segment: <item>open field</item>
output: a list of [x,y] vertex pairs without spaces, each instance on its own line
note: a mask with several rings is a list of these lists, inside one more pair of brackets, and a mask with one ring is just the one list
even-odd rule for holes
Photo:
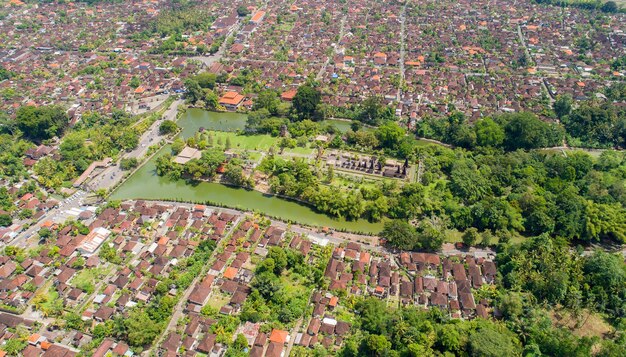
[[[209,131],[208,134],[212,137],[213,145],[220,147],[225,147],[228,140],[230,141],[230,148],[234,150],[244,150],[267,151],[272,147],[279,151],[279,147],[280,138],[273,137],[269,135],[239,135],[233,132]],[[313,153],[315,149],[307,148],[298,147],[294,148],[286,148],[283,153],[302,155],[309,155]]]

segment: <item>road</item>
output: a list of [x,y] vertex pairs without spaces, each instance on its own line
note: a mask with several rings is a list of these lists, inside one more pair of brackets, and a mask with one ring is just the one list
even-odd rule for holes
[[319,71],[316,77],[316,80],[321,80],[326,71],[326,69],[332,60],[333,60],[334,56],[337,52],[337,48],[339,47],[342,40],[345,35],[345,26],[347,15],[344,15],[341,20],[340,25],[340,30],[337,42],[334,47],[333,53],[329,56],[327,58],[321,69]]
[[400,45],[400,58],[399,62],[400,66],[400,82],[399,87],[397,93],[397,99],[398,103],[401,99],[402,93],[402,88],[404,83],[405,77],[405,66],[404,61],[405,63],[406,41],[406,11],[407,3],[406,1],[402,8],[402,11],[400,17],[401,24]]
[[[150,146],[156,144],[162,137],[159,133],[159,127],[163,120],[175,120],[179,105],[183,103],[182,98],[174,101],[164,113],[162,118],[154,122],[151,126],[140,138],[137,148],[125,154],[122,158],[134,158],[138,159],[145,156],[148,152]],[[124,172],[119,165],[112,165],[106,169],[88,184],[88,189],[95,191],[99,189],[108,189],[116,185],[124,177]]]
[[17,235],[8,245],[25,248],[31,245],[26,243],[28,243],[29,239],[35,235],[46,221],[64,221],[60,219],[64,212],[82,206],[82,201],[87,195],[86,191],[78,190],[74,194],[60,202],[57,207],[50,210],[36,222],[28,228]]
[[[199,281],[205,277],[210,267],[212,266],[214,258],[217,254],[213,254],[201,272],[193,281],[185,291],[175,307],[172,316],[169,321],[168,325],[157,339],[155,343],[153,343],[151,348],[140,355],[145,356],[149,356],[153,355],[153,350],[159,347],[163,341],[163,339],[167,336],[169,331],[175,330],[178,323],[179,319],[185,316],[184,308],[189,297],[195,287],[199,282]],[[242,216],[240,216],[233,224],[230,229],[220,240],[214,252],[218,252],[220,248],[223,248],[241,221]]]
[[[529,61],[533,61],[533,58],[528,48],[520,25],[518,23],[517,28],[517,33],[520,41],[524,49],[526,55]],[[555,100],[552,95],[551,91],[548,88],[543,77],[540,77],[541,81],[540,81],[543,88],[548,95],[549,98],[551,103]]]
[[226,50],[228,39],[231,35],[236,36],[239,32],[241,28],[241,22],[239,19],[238,22],[234,25],[231,28],[217,52],[212,55],[208,56],[196,56],[191,58],[191,59],[199,61],[203,63],[208,69],[213,63],[218,62],[222,59]]
[[[17,235],[8,245],[23,247],[28,246],[28,241],[42,226],[44,222],[49,221],[57,222],[63,220],[68,217],[64,212],[83,206],[83,201],[89,193],[84,190],[79,189],[74,194],[60,202],[59,206],[50,210],[36,222],[28,228]],[[94,191],[101,188],[108,189],[118,183],[123,177],[123,173],[118,164],[107,168],[101,173],[89,184],[87,188]],[[124,155],[124,158],[139,158],[143,156],[148,152],[149,146],[158,142],[159,136],[159,126],[162,120],[157,120],[140,138],[138,147],[132,151]],[[173,102],[172,104],[164,114],[162,119],[175,120],[178,107],[184,100],[180,99]]]
[[300,318],[296,323],[294,327],[291,331],[290,338],[284,355],[286,356],[290,356],[291,349],[292,349],[295,342],[296,336],[303,322],[303,318]]

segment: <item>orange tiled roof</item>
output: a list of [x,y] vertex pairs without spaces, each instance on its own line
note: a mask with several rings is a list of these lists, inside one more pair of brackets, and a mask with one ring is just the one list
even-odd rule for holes
[[271,342],[283,343],[284,344],[287,340],[288,335],[288,331],[287,331],[275,329],[271,332],[270,338],[269,338]]
[[238,105],[244,98],[244,96],[236,92],[226,92],[219,101],[220,104],[231,105]]
[[261,10],[256,13],[255,14],[251,19],[252,22],[256,22],[260,21],[260,19],[264,16],[266,12],[262,10]]

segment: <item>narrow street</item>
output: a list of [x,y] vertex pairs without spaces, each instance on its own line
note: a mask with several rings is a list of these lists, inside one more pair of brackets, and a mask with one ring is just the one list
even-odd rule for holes
[[167,326],[159,337],[155,341],[150,349],[142,353],[142,356],[152,356],[156,351],[170,331],[174,330],[180,318],[184,317],[184,308],[189,296],[199,281],[205,277],[213,262],[215,252],[219,250],[219,248],[224,246],[241,221],[241,217],[239,217],[233,224],[230,229],[221,239],[215,249],[209,261],[202,270],[202,271],[193,281],[185,291],[174,308],[172,315]]
[[[524,49],[524,50],[529,61],[533,61],[533,58],[529,50],[520,25],[518,23],[517,28],[517,32],[519,40]],[[545,82],[545,78],[541,77],[539,77],[540,79],[541,85],[544,91],[547,93],[551,103],[553,103],[555,99],[554,99]]]
[[334,47],[333,52],[331,55],[330,54],[320,70],[316,76],[316,80],[321,80],[326,71],[326,69],[330,63],[333,59],[334,55],[337,54],[337,50],[339,47],[342,40],[345,35],[345,26],[347,15],[344,15],[341,20],[340,27],[340,31],[337,42]]
[[402,98],[402,88],[404,84],[405,76],[405,64],[406,42],[406,8],[407,6],[406,1],[402,8],[402,11],[400,17],[401,24],[400,45],[400,58],[399,62],[400,68],[400,80],[399,87],[397,91],[396,100],[399,102]]
[[[133,150],[125,154],[122,158],[134,158],[139,159],[143,157],[147,154],[150,147],[158,142],[161,136],[159,132],[159,127],[163,120],[175,120],[179,106],[183,103],[183,99],[176,99],[164,113],[162,119],[156,120],[146,132],[140,137],[138,146]],[[96,191],[100,189],[108,189],[116,185],[124,177],[124,173],[119,165],[113,165],[107,168],[88,184],[89,190]]]
[[295,337],[298,332],[299,331],[303,321],[303,318],[300,318],[296,323],[294,327],[291,331],[290,336],[291,336],[284,355],[286,356],[290,356],[291,349],[292,349],[295,342]]

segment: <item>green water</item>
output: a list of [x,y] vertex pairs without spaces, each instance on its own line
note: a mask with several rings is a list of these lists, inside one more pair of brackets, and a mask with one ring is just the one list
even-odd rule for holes
[[143,166],[111,195],[111,199],[121,200],[129,199],[172,200],[218,204],[236,209],[255,211],[285,220],[318,227],[329,227],[337,229],[378,234],[382,229],[382,223],[371,223],[365,220],[353,221],[332,218],[328,216],[314,211],[311,207],[292,201],[264,194],[257,191],[250,191],[215,183],[202,182],[196,185],[191,185],[182,180],[175,181],[156,175],[156,158],[170,151],[170,146],[166,146]]
[[247,115],[239,113],[225,112],[212,112],[196,108],[190,108],[182,115],[178,122],[178,125],[183,128],[182,133],[182,137],[186,139],[194,135],[202,127],[207,130],[226,131],[235,131],[238,129],[244,129],[247,119]]

